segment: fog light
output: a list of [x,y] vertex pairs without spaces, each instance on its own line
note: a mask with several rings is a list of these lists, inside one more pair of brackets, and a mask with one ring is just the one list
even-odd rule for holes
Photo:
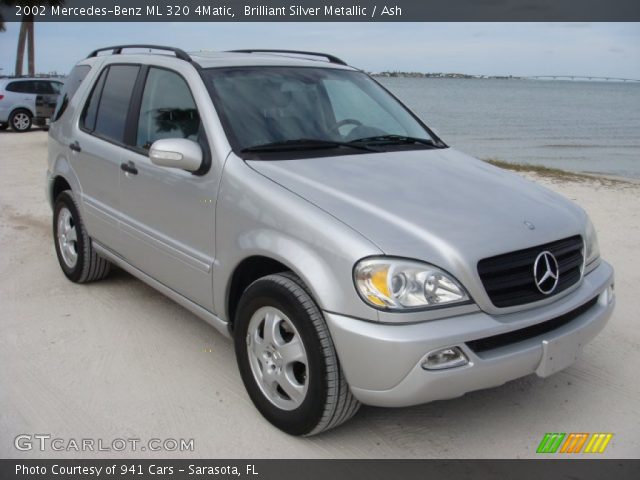
[[462,350],[458,347],[449,347],[433,351],[428,354],[422,363],[422,368],[426,370],[434,370],[447,369],[462,366],[468,364],[469,362]]
[[606,293],[607,291],[607,304],[609,304],[613,301],[615,293],[614,292],[614,285],[612,284],[607,288]]

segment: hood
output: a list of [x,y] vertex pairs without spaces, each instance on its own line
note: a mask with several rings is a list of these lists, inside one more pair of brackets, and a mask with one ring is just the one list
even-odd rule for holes
[[[367,238],[386,254],[423,260],[450,271],[462,281],[477,280],[476,263],[484,258],[553,241],[584,232],[585,214],[580,208],[563,197],[517,175],[498,168],[450,148],[277,161],[249,161],[252,168],[337,218]],[[525,222],[535,225],[532,230]]]

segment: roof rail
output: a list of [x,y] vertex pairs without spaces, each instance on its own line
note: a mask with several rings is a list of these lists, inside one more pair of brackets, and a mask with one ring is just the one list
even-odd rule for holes
[[111,50],[112,55],[121,54],[123,49],[138,48],[160,50],[164,50],[173,52],[178,59],[184,60],[188,62],[192,62],[191,57],[186,52],[182,50],[177,48],[164,46],[143,44],[131,44],[127,45],[122,45],[100,48],[93,51],[86,58],[96,57],[99,52]]
[[303,55],[324,57],[331,63],[333,63],[347,66],[348,64],[346,62],[339,58],[330,54],[314,52],[293,50],[265,49],[240,49],[238,50],[230,50],[230,52],[245,53],[281,53]]

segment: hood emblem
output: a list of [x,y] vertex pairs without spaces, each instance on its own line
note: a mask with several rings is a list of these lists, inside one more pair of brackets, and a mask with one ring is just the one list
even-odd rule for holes
[[535,229],[535,225],[532,222],[528,221],[523,221],[524,225],[530,230],[534,230]]
[[556,289],[559,279],[559,265],[554,255],[548,251],[543,251],[536,258],[533,269],[534,279],[538,290],[545,295],[549,295]]

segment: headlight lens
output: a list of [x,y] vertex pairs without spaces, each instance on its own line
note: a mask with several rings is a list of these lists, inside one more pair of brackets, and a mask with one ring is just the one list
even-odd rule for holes
[[470,299],[464,288],[449,274],[429,264],[409,260],[382,258],[370,258],[359,261],[354,270],[354,279],[357,290],[365,301],[374,307],[392,310],[404,310],[467,303]]
[[587,219],[587,224],[585,234],[585,265],[587,270],[596,266],[598,261],[600,257],[600,253],[598,241],[596,232],[594,227],[590,219]]

